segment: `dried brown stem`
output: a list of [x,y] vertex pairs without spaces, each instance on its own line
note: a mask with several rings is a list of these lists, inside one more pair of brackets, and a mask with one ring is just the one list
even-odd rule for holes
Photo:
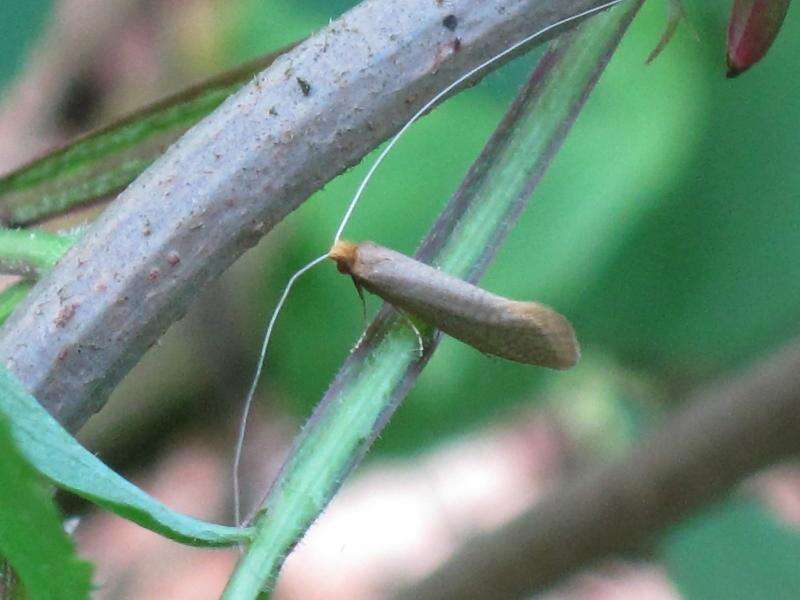
[[702,390],[687,399],[682,410],[619,461],[575,479],[501,529],[468,543],[441,569],[421,583],[400,593],[399,597],[421,600],[466,598],[517,598],[540,591],[570,574],[609,556],[635,552],[663,529],[724,496],[745,477],[800,452],[800,339],[755,366],[711,389]]

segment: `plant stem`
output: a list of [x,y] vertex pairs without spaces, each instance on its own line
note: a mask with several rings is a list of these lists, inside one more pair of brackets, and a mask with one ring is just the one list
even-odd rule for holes
[[4,289],[0,294],[0,325],[4,322],[31,289],[32,283],[28,281],[20,281]]
[[54,266],[61,257],[77,240],[79,236],[55,234],[40,230],[29,230],[0,228],[0,273],[20,275],[30,278],[41,276],[45,272]]
[[0,178],[0,213],[7,224],[14,226],[27,225],[62,214],[76,207],[93,202],[122,190],[149,166],[169,145],[287,50],[290,46],[264,56],[135,112],[109,125],[96,130]]
[[[633,0],[587,21],[575,32],[565,35],[552,45],[418,251],[417,258],[472,282],[478,281],[558,149],[642,1]],[[345,363],[298,438],[256,519],[254,541],[241,559],[224,595],[227,600],[252,598],[273,583],[286,556],[331,499],[349,472],[356,466],[398,406],[435,349],[439,334],[426,326],[422,331],[428,342],[422,358],[418,356],[416,335],[391,308],[384,307],[369,328],[366,336]]]

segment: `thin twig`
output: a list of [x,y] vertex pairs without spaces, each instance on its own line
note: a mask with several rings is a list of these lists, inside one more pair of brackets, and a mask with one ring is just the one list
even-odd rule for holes
[[644,544],[659,532],[730,492],[741,480],[764,468],[800,453],[800,338],[739,375],[724,380],[719,385],[697,392],[684,401],[685,408],[634,448],[626,457],[595,472],[581,475],[499,530],[469,542],[445,565],[424,581],[403,591],[397,598],[421,600],[452,600],[465,597],[495,599],[527,597],[550,586],[567,576],[610,556],[639,552]]

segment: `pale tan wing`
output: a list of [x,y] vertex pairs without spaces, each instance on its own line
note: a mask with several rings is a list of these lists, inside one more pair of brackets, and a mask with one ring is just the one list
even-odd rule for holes
[[518,302],[496,295],[402,254],[370,242],[357,244],[338,242],[330,252],[340,271],[351,275],[358,284],[392,304],[419,317],[433,326],[483,352],[519,362],[557,369],[565,369],[575,365],[580,354],[574,331],[567,319],[549,307],[533,302]]

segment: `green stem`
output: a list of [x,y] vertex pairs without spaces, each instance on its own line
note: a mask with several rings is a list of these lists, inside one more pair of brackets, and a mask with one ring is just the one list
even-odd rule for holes
[[34,229],[25,230],[0,228],[0,273],[21,275],[27,277],[37,277],[52,267],[61,257],[69,247],[73,245],[79,236],[56,234]]
[[141,173],[187,130],[221,104],[225,99],[293,46],[287,46],[136,112],[116,122],[88,134],[0,178],[0,217],[9,225],[28,225],[106,197],[123,189]]
[[33,284],[28,281],[21,281],[4,289],[0,294],[0,326],[7,319],[16,307],[28,293]]
[[[473,282],[479,279],[566,136],[579,111],[643,0],[632,0],[586,21],[577,31],[562,36],[549,49],[525,87],[420,248],[416,258]],[[422,331],[428,342],[423,358],[416,353],[417,339],[405,322],[390,309],[384,308],[369,328],[363,341],[347,360],[297,440],[256,519],[254,540],[240,560],[223,596],[226,600],[253,598],[274,581],[285,558],[335,494],[346,476],[359,462],[412,385],[435,348],[438,334],[428,328]]]

